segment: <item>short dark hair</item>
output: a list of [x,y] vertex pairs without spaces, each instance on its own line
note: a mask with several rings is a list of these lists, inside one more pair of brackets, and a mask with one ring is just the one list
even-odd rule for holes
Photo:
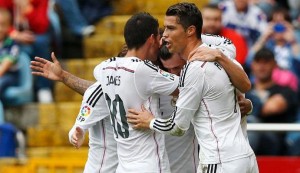
[[274,53],[269,49],[264,47],[262,48],[258,51],[255,53],[254,58],[253,60],[256,61],[263,60],[261,59],[266,60],[275,60]]
[[148,13],[144,12],[142,12],[134,15],[127,21],[125,25],[124,32],[125,41],[129,50],[130,49],[136,48],[137,49],[141,47],[151,35],[152,33],[155,36],[159,35],[158,34],[158,27],[159,25],[157,19],[156,19]]
[[203,6],[203,9],[208,8],[208,9],[212,9],[222,11],[219,7],[218,4],[212,3],[208,3],[210,4],[205,4],[207,5]]
[[285,20],[289,22],[292,22],[292,19],[289,12],[286,8],[282,7],[277,7],[272,10],[271,20],[273,20],[273,15],[275,14],[279,14],[277,13],[281,14],[280,13],[283,15],[284,19]]
[[163,60],[167,60],[171,58],[172,57],[172,53],[170,53],[167,47],[165,46],[167,45],[162,45],[162,46],[159,51],[159,58]]
[[185,2],[183,3],[178,3],[173,5],[168,8],[166,12],[166,16],[177,16],[179,19],[178,23],[182,25],[185,30],[190,26],[194,25],[196,28],[196,30],[197,38],[201,39],[201,35],[203,23],[202,15],[200,11],[194,3],[189,3]]

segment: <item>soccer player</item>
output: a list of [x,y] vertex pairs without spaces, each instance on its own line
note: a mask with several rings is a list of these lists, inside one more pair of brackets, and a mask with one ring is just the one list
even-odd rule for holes
[[[184,135],[180,138],[176,136],[165,135],[165,145],[167,152],[170,164],[171,172],[174,173],[178,173],[182,172],[189,173],[196,173],[199,161],[198,152],[198,143],[194,131],[192,124],[191,126]],[[179,76],[182,68],[186,63],[180,56],[179,54],[171,54],[168,50],[165,45],[160,48],[159,59],[166,70],[171,73]],[[161,118],[165,119],[169,118],[174,109],[176,102],[177,96],[167,96],[161,95],[159,100],[160,106]]]
[[[126,44],[128,48],[128,52],[124,58],[115,57],[103,62],[96,67],[94,71],[94,76],[100,84],[97,91],[95,90],[94,94],[101,93],[99,99],[106,101],[107,107],[104,104],[103,106],[109,109],[111,121],[114,131],[114,136],[117,143],[117,150],[119,159],[119,163],[116,172],[146,172],[150,173],[165,172],[170,172],[169,164],[164,145],[164,136],[151,130],[141,131],[134,130],[127,122],[126,118],[127,108],[131,108],[139,109],[141,104],[148,104],[147,108],[152,111],[155,115],[158,115],[158,95],[163,94],[168,95],[176,91],[179,80],[177,76],[170,74],[159,69],[149,61],[143,61],[147,59],[154,61],[157,59],[157,55],[159,48],[159,43],[160,37],[158,31],[158,22],[149,13],[139,13],[130,17],[125,26],[124,33]],[[90,102],[93,101],[94,96],[92,94]],[[98,106],[96,102],[95,108]]]
[[[235,89],[222,66],[216,62],[194,61],[188,63],[181,72],[179,87],[180,92],[173,115],[167,120],[155,118],[148,112],[142,112],[142,114],[134,115],[140,112],[130,111],[134,113],[127,116],[129,122],[134,124],[133,128],[144,129],[152,129],[157,132],[180,136],[184,134],[189,127],[192,121],[198,141],[200,145],[199,163],[198,172],[214,172],[218,173],[225,172],[235,173],[258,172],[258,169],[254,153],[244,135],[240,125],[241,115],[237,101]],[[166,13],[164,24],[165,25],[164,38],[168,50],[172,53],[179,53],[187,61],[191,58],[190,53],[194,50],[208,45],[202,43],[200,33],[202,29],[202,18],[201,13],[195,5],[190,3],[179,3],[169,7]]]
[[[80,79],[65,71],[63,71],[59,65],[59,63],[56,59],[54,55],[52,55],[52,56],[54,63],[52,63],[48,61],[44,61],[40,58],[36,58],[37,60],[41,62],[41,63],[36,62],[32,62],[33,66],[36,66],[35,70],[42,71],[40,72],[34,72],[34,74],[41,75],[45,77],[50,77],[53,79],[58,79],[77,91],[77,92],[82,93],[84,92],[84,88],[88,86],[91,82]],[[214,42],[217,41],[211,38],[208,40],[212,40],[210,42],[214,43],[219,44],[222,42],[224,42],[224,40],[218,42]],[[56,74],[54,74],[50,71],[56,71]],[[112,147],[108,145],[107,144],[106,148]],[[100,160],[98,163],[102,163]],[[101,164],[103,166],[105,166],[105,162],[103,165]],[[49,70],[49,69],[53,69],[54,70]],[[90,133],[90,137],[91,139],[91,135]],[[98,158],[94,158],[92,159],[96,159]],[[102,124],[101,122],[100,125]],[[90,153],[89,156],[90,158]]]
[[[167,152],[169,159],[171,171],[175,173],[180,172],[192,173],[196,173],[199,158],[198,153],[198,143],[194,132],[194,128],[192,123],[190,127],[182,137],[173,136],[169,135],[165,135],[165,143]],[[160,52],[159,56],[163,66],[167,71],[173,74],[180,75],[181,70],[186,63],[177,52],[173,54],[169,52],[165,45],[160,48]],[[177,97],[171,96],[160,96],[160,104],[161,118],[165,119],[169,118],[174,110],[176,102]],[[246,99],[243,95],[239,95],[239,104],[241,109],[242,117],[245,121],[241,122],[242,129],[246,129],[245,125],[246,119],[246,114],[252,110],[252,104],[250,100]],[[209,41],[204,37],[203,42],[211,42],[215,36],[209,36]]]
[[[186,142],[179,138],[173,137],[167,137],[166,143],[167,147],[167,151],[169,158],[172,172],[182,172],[184,169],[187,173],[191,172],[195,172],[195,165],[197,165],[197,148],[196,150],[197,143],[194,139],[194,133],[191,129],[189,135],[186,135]],[[112,135],[109,131],[111,127],[107,125],[103,126],[103,122],[108,122],[103,120],[98,122],[97,121],[96,125],[91,127],[90,131],[97,131],[98,128],[103,130],[99,133],[89,133],[90,142],[89,156],[85,169],[86,173],[91,168],[96,171],[100,169],[95,167],[95,165],[97,164],[92,164],[94,167],[90,167],[91,163],[99,163],[98,164],[98,168],[101,165],[101,170],[111,170],[106,172],[114,172],[113,169],[108,169],[106,162],[102,160],[103,156],[97,157],[91,157],[95,154],[90,154],[91,153],[105,153],[110,152],[105,156],[116,156],[116,151],[115,145],[104,145],[104,144],[113,142]],[[36,57],[36,61],[32,61],[32,68],[40,72],[33,72],[34,74],[43,76],[53,80],[61,81],[68,86],[82,95],[88,86],[94,82],[90,81],[87,81],[79,78],[63,70],[62,69],[54,54],[52,54],[53,63],[41,58]],[[173,73],[178,74],[183,66],[183,64],[179,62],[186,62],[181,60],[177,61],[172,58],[170,60],[166,60],[163,64]],[[172,110],[172,106],[170,104],[170,99],[165,96],[160,102],[161,108],[165,115],[169,115],[168,111]],[[203,36],[203,40],[209,44],[219,44],[225,42],[224,38],[219,37],[215,36]],[[114,160],[107,158],[107,160],[112,160],[109,163],[116,165],[117,163],[117,159]],[[70,141],[72,138],[71,134],[74,132],[75,125],[70,132]],[[77,128],[82,138],[83,136],[79,128]],[[227,49],[230,53],[230,44]],[[92,151],[99,148],[99,151]],[[222,47],[226,49],[226,44]],[[191,148],[187,147],[188,145],[193,147]],[[108,142],[103,143],[103,140]],[[77,137],[76,140],[80,140]],[[103,133],[105,135],[100,135]],[[94,147],[91,146],[92,143]],[[115,151],[115,153],[111,152]]]

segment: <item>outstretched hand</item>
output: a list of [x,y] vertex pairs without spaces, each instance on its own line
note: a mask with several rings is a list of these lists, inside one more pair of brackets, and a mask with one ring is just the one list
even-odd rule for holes
[[77,149],[81,147],[84,141],[84,134],[85,134],[83,130],[84,129],[79,128],[81,127],[76,127],[76,128],[73,134],[71,139],[71,143],[73,144],[76,149],[77,147]]
[[150,129],[150,123],[153,118],[154,120],[154,116],[142,106],[142,111],[137,111],[133,109],[128,109],[127,120],[130,124],[131,123],[133,128],[136,129],[144,130],[145,129]]
[[55,56],[54,52],[51,53],[52,62],[40,57],[35,57],[35,61],[31,61],[31,66],[30,66],[33,71],[32,74],[35,75],[44,77],[48,79],[58,81],[62,81],[63,70],[60,64],[60,63]]

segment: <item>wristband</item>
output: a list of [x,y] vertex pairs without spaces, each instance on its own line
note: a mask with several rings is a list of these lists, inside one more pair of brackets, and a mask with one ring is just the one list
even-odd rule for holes
[[155,119],[154,117],[150,122],[149,127],[151,130],[155,130],[154,129],[153,125],[154,126]]

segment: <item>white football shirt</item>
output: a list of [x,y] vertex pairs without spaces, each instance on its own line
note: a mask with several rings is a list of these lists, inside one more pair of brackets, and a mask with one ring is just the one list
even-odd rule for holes
[[[190,127],[184,135],[180,137],[177,136],[165,135],[165,145],[167,152],[170,164],[171,172],[174,173],[196,173],[199,161],[198,150],[198,143],[195,134],[194,129],[192,124]],[[161,118],[164,119],[170,118],[170,116],[174,110],[176,102],[175,103],[172,96],[162,96],[164,95],[160,96],[160,104]]]
[[[150,128],[165,133],[170,133],[173,135],[182,135],[189,127],[191,122],[193,123],[197,138],[200,145],[200,150],[199,159],[202,164],[216,164],[234,160],[250,156],[253,152],[247,140],[246,140],[240,125],[241,117],[239,107],[235,93],[235,89],[222,66],[216,62],[209,62],[195,61],[187,64],[181,73],[179,85],[180,94],[176,105],[175,112],[172,116],[172,118],[167,120],[159,119],[154,119],[151,123]],[[208,46],[203,44],[200,46]]]
[[117,149],[117,144],[113,137],[113,133],[109,117],[109,112],[106,106],[101,87],[100,83],[96,81],[96,83],[89,87],[86,91],[84,95],[80,111],[76,119],[76,121],[69,133],[69,141],[76,127],[79,127],[86,131],[88,128],[89,132],[89,144],[88,159],[84,169],[84,173],[115,173],[118,164]]
[[[170,164],[171,172],[176,173],[184,172],[187,173],[196,173],[199,161],[198,150],[198,142],[196,138],[193,125],[192,124],[184,135],[180,137],[168,135],[165,136],[165,143],[167,152],[169,159]],[[232,42],[226,38],[218,35],[202,34],[201,37],[202,41],[208,45],[213,47],[217,46],[217,48],[221,50],[228,58],[235,58],[236,49]],[[161,118],[165,119],[169,118],[174,110],[176,102],[172,96],[160,96],[160,104]]]
[[157,116],[159,114],[157,105],[158,99],[157,95],[169,95],[177,88],[179,80],[177,76],[166,72],[159,69],[149,61],[142,61],[136,57],[128,57],[124,58],[112,58],[102,63],[95,68],[94,73],[95,78],[102,84],[105,99],[111,114],[111,121],[114,131],[114,136],[118,144],[117,150],[119,159],[119,164],[116,172],[162,173],[166,173],[170,172],[169,163],[164,144],[164,136],[161,134],[151,130],[139,131],[133,129],[131,124],[128,124],[126,116],[128,108],[132,108],[137,110],[141,110],[141,105],[152,100],[156,108],[152,107],[150,102],[148,109]]

